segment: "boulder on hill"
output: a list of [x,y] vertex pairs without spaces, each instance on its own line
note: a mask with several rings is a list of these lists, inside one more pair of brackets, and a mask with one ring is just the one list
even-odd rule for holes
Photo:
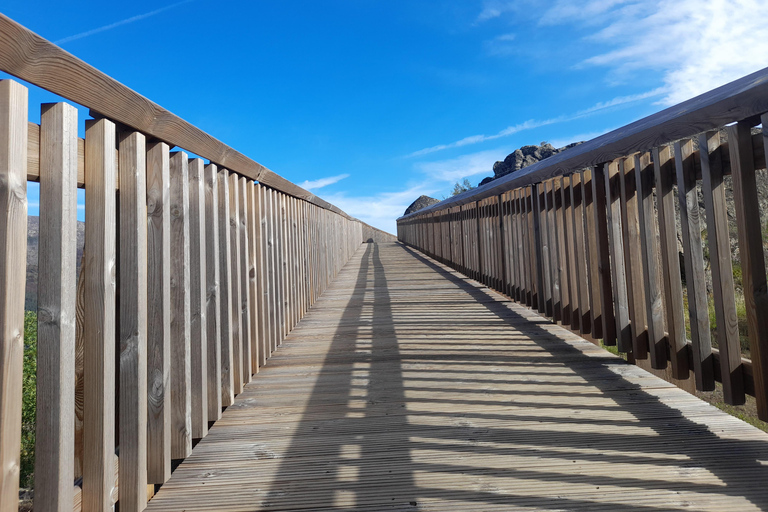
[[493,166],[494,176],[487,178],[482,181],[488,182],[524,168],[544,159],[583,143],[581,142],[573,143],[561,148],[556,148],[547,142],[542,142],[540,146],[534,145],[526,145],[516,150],[505,158],[504,161],[497,161]]
[[418,198],[405,210],[404,215],[407,215],[432,205],[437,203],[441,200],[424,195],[422,195]]

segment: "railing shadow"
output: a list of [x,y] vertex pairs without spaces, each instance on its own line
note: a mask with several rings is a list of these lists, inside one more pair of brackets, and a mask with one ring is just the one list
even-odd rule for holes
[[[754,482],[768,481],[768,443],[757,436],[752,442],[721,437],[621,375],[623,363],[612,357],[585,356],[579,349],[554,338],[549,321],[528,319],[466,278],[456,275],[411,249],[385,244],[386,251],[399,251],[468,295],[466,305],[480,305],[485,309],[451,317],[473,331],[471,339],[451,338],[444,311],[457,307],[426,286],[418,300],[400,290],[409,283],[407,274],[391,277],[393,266],[382,261],[379,244],[370,244],[364,254],[351,297],[344,310],[302,418],[281,461],[266,500],[261,504],[264,509],[423,510],[479,510],[529,507],[541,510],[663,510],[686,507],[686,498],[673,498],[682,491],[711,497],[714,510],[726,499],[744,498],[759,508],[768,509],[768,490]],[[596,474],[588,463],[618,468],[613,474]],[[498,343],[519,338],[534,342],[526,347]],[[563,371],[583,378],[583,382],[562,381]],[[441,337],[439,346],[425,347],[423,340]],[[513,390],[497,388],[511,380],[521,384]],[[467,485],[448,485],[458,477]]]

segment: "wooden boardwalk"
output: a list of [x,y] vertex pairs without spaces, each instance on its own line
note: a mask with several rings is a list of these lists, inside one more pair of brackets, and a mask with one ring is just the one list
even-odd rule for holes
[[609,353],[469,279],[400,244],[365,244],[265,366],[149,503],[149,511],[216,510],[394,510],[398,511],[579,510],[737,510],[768,509],[768,435],[734,418]]

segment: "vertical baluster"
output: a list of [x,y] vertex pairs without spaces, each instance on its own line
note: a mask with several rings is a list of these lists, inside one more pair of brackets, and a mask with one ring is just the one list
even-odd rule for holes
[[88,317],[85,323],[84,342],[84,421],[83,509],[88,510],[105,510],[111,508],[113,502],[115,447],[115,369],[116,239],[115,126],[110,120],[101,119],[86,122],[85,159],[86,202],[85,217],[85,265],[82,270],[85,274],[84,296]]
[[702,192],[705,206],[714,302],[717,330],[716,332],[720,357],[721,378],[725,402],[734,405],[745,404],[745,395],[737,312],[736,308],[728,222],[726,197],[719,131],[698,135],[702,177]]
[[147,338],[148,411],[147,422],[147,456],[148,484],[162,484],[170,478],[171,470],[171,392],[170,388],[171,340],[171,261],[170,166],[168,145],[162,142],[150,143],[147,150],[147,235],[148,239],[147,302],[152,305],[148,309]]
[[617,343],[618,350],[622,352],[632,352],[632,334],[630,326],[629,313],[627,284],[625,266],[624,250],[622,238],[620,188],[620,163],[617,159],[608,164],[608,168],[605,174],[606,208],[611,265],[614,303],[614,315],[616,323]]
[[221,339],[222,335],[221,314],[220,256],[219,207],[219,195],[217,174],[217,165],[209,164],[204,167],[205,246],[206,258],[205,264],[206,286],[206,306],[207,372],[207,415],[209,421],[216,421],[221,417],[222,399],[222,366]]
[[230,291],[231,303],[230,318],[232,338],[233,373],[234,395],[242,393],[244,379],[243,370],[244,348],[243,343],[241,297],[240,260],[239,211],[238,207],[239,199],[239,176],[233,172],[229,176],[229,226],[228,233],[230,240]]
[[120,509],[124,511],[141,511],[146,507],[147,498],[147,275],[146,151],[145,136],[137,132],[120,133],[119,150],[120,205],[120,303],[119,406],[119,444],[120,448],[119,485]]
[[217,173],[218,188],[219,268],[220,338],[221,374],[221,402],[222,408],[234,404],[234,369],[233,340],[231,320],[232,299],[231,292],[231,248],[229,202],[230,204],[229,175],[227,169],[222,169]]
[[639,204],[638,211],[640,251],[642,256],[642,268],[649,348],[651,367],[657,369],[663,369],[667,367],[664,325],[664,314],[662,297],[663,293],[660,274],[657,238],[657,224],[654,206],[653,189],[653,169],[649,152],[634,156],[634,161],[636,192]]
[[[755,167],[751,141],[750,126],[747,122],[740,122],[727,128],[738,232],[743,284],[745,297],[757,410],[759,419],[768,420],[768,345],[768,287],[763,252],[763,243],[760,223],[754,221],[760,218],[755,173]],[[763,141],[766,142],[766,124],[763,128]],[[768,123],[768,116],[763,115],[760,121]]]
[[208,427],[207,371],[208,341],[207,314],[206,237],[205,208],[204,163],[200,158],[188,161],[190,260],[190,335],[191,423],[192,438],[199,439],[207,435]]
[[240,288],[241,300],[240,304],[241,314],[242,359],[243,383],[250,382],[256,366],[253,365],[253,359],[257,350],[255,346],[255,342],[252,338],[252,327],[250,301],[251,303],[249,278],[250,258],[249,254],[250,250],[248,219],[247,212],[249,207],[247,189],[249,179],[239,176],[238,197],[238,237],[240,245],[239,259],[240,257]]
[[186,458],[191,452],[192,445],[191,424],[191,339],[190,320],[191,316],[190,277],[189,199],[188,156],[183,152],[173,152],[170,159],[171,246],[171,393],[173,410],[172,415],[171,457],[175,459]]
[[677,245],[673,186],[674,168],[669,147],[653,149],[653,160],[657,202],[661,264],[663,280],[665,313],[667,337],[673,377],[679,379],[687,379],[689,375],[681,278]]
[[40,131],[40,198],[38,284],[37,373],[35,457],[35,506],[40,510],[72,510],[74,469],[72,458],[74,452],[75,372],[75,281],[77,226],[77,111],[75,107],[63,103],[42,105]]

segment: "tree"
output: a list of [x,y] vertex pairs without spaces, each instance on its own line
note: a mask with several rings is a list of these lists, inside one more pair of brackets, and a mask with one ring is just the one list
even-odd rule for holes
[[466,177],[465,178],[461,181],[456,183],[453,190],[451,196],[455,196],[463,192],[470,190],[474,188]]

